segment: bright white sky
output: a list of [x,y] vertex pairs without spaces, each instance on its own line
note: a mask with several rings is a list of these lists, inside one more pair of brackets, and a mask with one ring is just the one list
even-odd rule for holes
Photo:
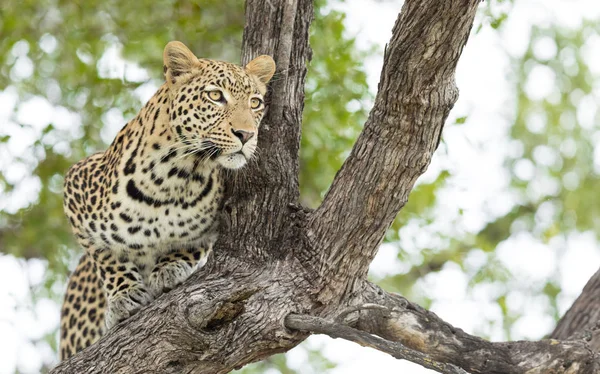
[[[457,80],[461,95],[447,122],[452,123],[456,117],[469,116],[463,126],[446,126],[444,136],[448,154],[434,157],[431,168],[422,179],[432,178],[441,167],[450,168],[454,174],[452,186],[443,191],[440,201],[446,201],[439,209],[440,229],[467,232],[479,229],[487,217],[504,213],[515,199],[507,192],[508,179],[502,167],[504,155],[511,150],[506,137],[514,106],[511,97],[509,56],[518,56],[524,52],[532,24],[557,23],[566,27],[578,27],[584,18],[595,20],[600,19],[600,3],[596,0],[518,0],[501,34],[486,28],[470,38],[458,65]],[[38,338],[58,325],[59,306],[51,300],[40,301],[33,312],[24,306],[31,305],[29,289],[43,281],[45,265],[42,261],[19,262],[8,255],[0,258],[0,374],[13,372],[15,368],[24,373],[37,373],[43,361],[53,360],[50,348],[35,351],[28,339]],[[600,252],[593,235],[578,235],[552,241],[544,246],[524,233],[501,244],[497,250],[501,261],[513,271],[515,284],[542,281],[559,271],[563,292],[558,296],[561,314],[567,309],[589,278],[600,267]],[[500,322],[501,314],[494,300],[496,291],[491,284],[469,290],[467,274],[451,263],[438,273],[427,276],[418,286],[435,301],[431,309],[444,319],[468,332],[484,332],[497,341],[505,336],[498,322],[489,327],[482,320]],[[331,374],[376,372],[433,373],[418,366],[397,360],[388,355],[341,340],[333,340],[319,335],[308,339],[308,346],[321,349],[328,358],[339,364]],[[402,2],[379,2],[371,0],[348,0],[334,7],[347,12],[347,26],[350,34],[356,36],[360,46],[378,45],[381,51],[391,35],[391,30]],[[527,311],[511,330],[515,339],[538,339],[551,330],[554,323],[551,317],[544,314],[544,305],[533,296],[516,291],[509,296],[508,305],[511,310]],[[404,266],[396,258],[394,249],[384,245],[372,266],[372,273],[379,276],[396,273]],[[50,108],[46,101],[41,99],[32,101],[22,113],[32,121],[46,124],[49,115],[65,115]],[[543,94],[553,80],[542,72],[529,78],[528,93],[532,95]],[[382,56],[375,56],[366,61],[370,87],[375,93],[382,61]],[[288,353],[290,366],[305,374],[303,363],[309,358],[305,349],[298,348]],[[416,242],[428,240],[428,234],[407,228],[403,233],[402,247],[409,248]],[[0,124],[5,122],[15,93],[0,91]],[[124,121],[113,115],[103,136],[110,140]],[[9,202],[0,196],[0,209],[27,201],[28,190],[24,189],[20,198]],[[446,227],[457,219],[448,215],[458,203],[464,210],[457,227]],[[485,258],[473,252],[466,261],[467,266],[478,267]],[[539,52],[552,56],[554,46],[552,42],[539,46]],[[13,144],[14,150],[27,149],[27,134],[23,134],[22,141]],[[600,66],[600,52],[592,52],[589,57]],[[22,174],[23,170],[11,169],[15,178]],[[107,66],[119,60],[116,56],[108,61]],[[73,125],[77,119],[70,119],[65,126]]]

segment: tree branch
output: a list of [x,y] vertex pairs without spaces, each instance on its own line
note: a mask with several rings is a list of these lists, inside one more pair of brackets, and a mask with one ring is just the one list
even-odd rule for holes
[[600,372],[600,356],[596,353],[583,341],[560,341],[552,339],[535,342],[524,341],[506,342],[492,342],[470,335],[440,319],[435,313],[426,310],[398,295],[391,294],[368,282],[364,282],[353,303],[359,304],[372,303],[386,307],[392,312],[384,312],[376,310],[360,310],[351,322],[356,328],[379,336],[390,341],[400,342],[407,347],[423,353],[438,362],[453,364],[472,373],[498,374],[503,373],[517,374],[522,373],[576,373],[583,374]]
[[456,64],[469,35],[479,0],[450,0],[441,2],[436,0],[406,0],[394,27],[393,35],[385,53],[378,94],[368,120],[350,155],[337,175],[321,206],[311,215],[309,225],[309,238],[316,243],[321,261],[321,274],[326,274],[328,286],[336,289],[335,280],[342,285],[367,273],[369,266],[386,231],[399,211],[403,207],[416,180],[426,169],[439,142],[443,125],[458,95],[454,80]]
[[441,373],[452,374],[468,374],[463,370],[450,364],[436,362],[425,354],[408,348],[398,343],[389,341],[371,334],[337,323],[328,321],[322,318],[304,315],[288,315],[285,320],[286,327],[293,329],[327,335],[333,338],[340,338],[352,341],[362,346],[376,349],[386,353],[398,359],[404,359]]

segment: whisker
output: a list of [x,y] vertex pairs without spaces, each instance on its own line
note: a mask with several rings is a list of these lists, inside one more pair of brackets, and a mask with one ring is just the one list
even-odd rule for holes
[[200,158],[202,164],[203,163],[207,161],[209,159],[220,150],[220,149],[211,142],[211,147],[207,147],[208,151],[205,155],[203,155],[201,159]]
[[150,171],[153,173],[155,172],[157,167],[162,164],[162,162],[165,158],[166,156],[172,152],[178,152],[189,148],[193,148],[193,145],[181,144],[182,143],[177,143],[173,145],[165,148],[159,153],[159,156]]

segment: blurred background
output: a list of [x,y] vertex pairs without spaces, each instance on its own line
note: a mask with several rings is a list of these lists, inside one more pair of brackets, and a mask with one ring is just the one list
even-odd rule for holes
[[[600,227],[600,199],[596,199],[600,173],[600,123],[597,116],[600,91],[600,4],[594,0],[494,0],[484,1],[458,67],[457,82],[462,94],[445,127],[443,140],[430,166],[389,231],[371,270],[371,278],[387,290],[401,293],[466,331],[493,340],[540,339],[550,331],[600,265],[600,251],[597,244]],[[242,0],[124,1],[5,0],[0,5],[0,374],[47,372],[57,361],[59,311],[67,277],[80,255],[62,211],[62,177],[71,164],[105,147],[162,82],[162,49],[169,40],[182,40],[199,56],[238,62],[244,21]],[[383,50],[403,1],[395,0],[317,0],[311,40],[314,53],[307,79],[301,158],[302,204],[316,207],[361,130],[376,92]],[[344,373],[384,372],[430,373],[424,369],[348,342],[314,336],[292,351],[242,369],[239,373]]]

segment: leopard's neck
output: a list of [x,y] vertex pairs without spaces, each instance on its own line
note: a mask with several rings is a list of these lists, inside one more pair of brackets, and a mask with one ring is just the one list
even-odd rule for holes
[[221,187],[221,174],[217,164],[192,154],[195,149],[179,141],[169,125],[169,117],[170,99],[168,86],[164,84],[133,119],[121,130],[105,154],[105,158],[111,175],[118,175],[120,187],[130,198],[151,202],[180,200],[186,196],[192,199],[205,192],[206,188]]

